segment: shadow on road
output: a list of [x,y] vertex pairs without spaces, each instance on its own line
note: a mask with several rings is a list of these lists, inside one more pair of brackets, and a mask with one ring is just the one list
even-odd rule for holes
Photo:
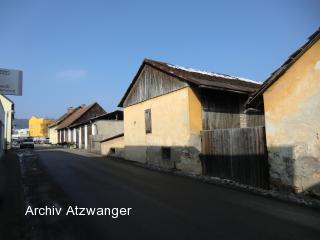
[[[44,168],[39,161],[39,156],[35,150],[15,150],[19,158],[22,177],[22,182],[25,198],[25,205],[24,214],[30,206],[35,214],[35,208],[45,208],[43,207],[53,208],[51,207],[66,209],[70,206],[74,206],[75,205],[64,192],[47,174]],[[43,216],[39,215],[31,215],[30,211],[25,217],[28,225],[25,235],[25,239],[39,240],[42,239],[66,239],[70,240],[77,239],[99,239],[99,236],[90,227],[90,222],[86,219],[64,214],[58,215],[47,215]],[[48,148],[40,148],[43,149],[50,149]]]

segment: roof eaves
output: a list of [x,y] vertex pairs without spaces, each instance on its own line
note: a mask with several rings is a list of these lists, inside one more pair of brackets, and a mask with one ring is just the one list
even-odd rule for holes
[[[228,84],[223,84],[226,86],[223,86],[219,87],[220,83],[214,83],[214,81],[208,80],[203,79],[203,80],[195,78],[191,76],[188,76],[180,74],[170,69],[172,69],[169,64],[162,62],[155,61],[150,59],[144,59],[144,60],[135,76],[118,105],[118,107],[123,107],[124,102],[125,100],[128,96],[132,87],[133,87],[137,80],[144,66],[147,65],[151,66],[151,67],[178,79],[189,84],[195,85],[198,86],[207,86],[208,88],[212,88],[216,87],[220,90],[232,91],[242,93],[251,93],[257,90],[255,89],[257,88],[241,86],[232,87],[228,88],[227,86]],[[230,78],[230,76],[225,75],[225,77],[221,74],[219,74],[221,79],[228,78]],[[246,82],[240,78],[233,77],[237,80],[235,81]],[[204,84],[205,80],[206,81],[210,82],[210,84]],[[183,70],[187,73],[189,71]],[[202,74],[206,77],[208,75]],[[163,65],[167,66],[168,67],[164,67]],[[254,84],[258,86],[260,85],[256,84]]]
[[312,46],[320,39],[320,27],[317,31],[310,36],[308,41],[305,44],[292,54],[289,57],[278,69],[274,71],[271,75],[261,86],[247,101],[244,105],[248,106],[252,104],[257,100],[259,96],[265,92],[268,88],[284,74],[300,57]]
[[105,117],[109,116],[118,112],[121,113],[123,113],[123,111],[117,110],[109,113],[105,113],[95,117],[93,117],[85,121],[71,125],[70,124],[70,128],[73,128],[79,126],[84,125],[90,122],[93,122],[97,120],[104,119],[104,117]]
[[65,127],[66,128],[72,127],[73,124],[87,112],[95,105],[98,103],[96,102],[94,102],[94,103],[85,107],[86,109],[77,116],[70,124]]

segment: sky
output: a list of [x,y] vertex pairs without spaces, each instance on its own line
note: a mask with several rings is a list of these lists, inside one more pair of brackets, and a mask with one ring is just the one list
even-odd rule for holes
[[299,48],[320,25],[320,0],[283,1],[279,0],[207,1],[201,0],[187,1],[168,0],[154,1],[125,0],[112,1],[30,0],[26,1],[10,0],[0,0],[0,68],[18,69],[23,71],[23,96],[7,96],[15,102],[15,118],[28,118],[34,115],[40,117],[57,118],[65,112],[68,107],[97,102],[108,112],[115,110],[119,102],[132,80],[144,58],[149,58],[187,67],[248,78],[262,82],[287,59],[289,55]]

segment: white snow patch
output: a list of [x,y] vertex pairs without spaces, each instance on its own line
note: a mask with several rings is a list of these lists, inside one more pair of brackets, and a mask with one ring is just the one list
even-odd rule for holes
[[180,66],[175,65],[167,64],[169,67],[186,71],[190,72],[199,73],[205,75],[213,76],[218,77],[230,79],[235,80],[239,80],[252,83],[258,84],[262,84],[263,83],[259,82],[252,80],[244,78],[231,76],[229,75],[222,74],[210,72],[199,70],[194,69],[192,68],[188,68]]

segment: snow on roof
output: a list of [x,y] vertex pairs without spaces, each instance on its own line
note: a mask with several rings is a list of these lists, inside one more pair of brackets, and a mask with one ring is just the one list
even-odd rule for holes
[[188,68],[180,66],[169,64],[167,64],[169,67],[186,71],[191,72],[197,73],[201,74],[206,75],[217,77],[225,78],[235,80],[239,80],[252,83],[259,84],[263,84],[260,82],[244,78],[232,76],[224,74],[217,73],[204,71],[202,70],[197,70],[192,68]]

